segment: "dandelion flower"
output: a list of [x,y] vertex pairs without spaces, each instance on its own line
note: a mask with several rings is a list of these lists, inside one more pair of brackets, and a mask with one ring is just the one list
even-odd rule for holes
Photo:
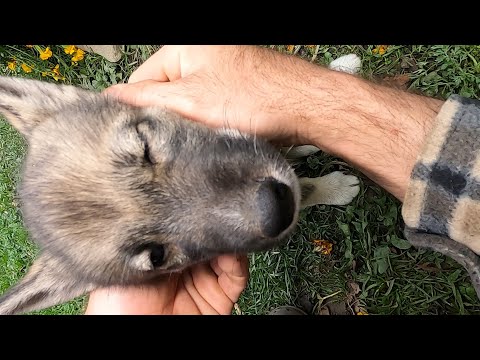
[[372,50],[372,53],[381,55],[385,54],[386,50],[388,47],[388,45],[378,45],[377,47]]
[[7,65],[8,68],[13,71],[16,69],[16,62],[14,61],[10,61],[12,62],[8,62]]
[[84,51],[80,49],[77,49],[72,59],[73,62],[77,62],[83,60],[84,56]]
[[64,52],[69,55],[72,55],[77,49],[75,45],[69,45],[64,48]]
[[294,45],[287,45],[287,51],[291,53],[294,49]]
[[21,67],[24,72],[27,73],[31,73],[32,71],[32,67],[29,66],[24,63],[22,63]]
[[53,56],[52,52],[48,46],[44,51],[40,50],[40,59],[42,60],[46,60]]

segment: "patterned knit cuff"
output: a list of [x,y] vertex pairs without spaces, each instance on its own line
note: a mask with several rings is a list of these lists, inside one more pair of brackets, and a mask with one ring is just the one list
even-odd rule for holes
[[480,298],[480,266],[479,257],[475,254],[480,254],[480,101],[469,99],[453,94],[445,103],[437,116],[436,122],[414,167],[403,204],[402,215],[406,225],[405,236],[415,246],[428,248],[452,257],[466,267],[472,277],[473,282]]
[[480,255],[480,101],[463,98],[453,94],[443,106],[437,117],[436,123],[414,167],[403,205],[402,214],[406,225],[418,231],[446,236],[465,245]]

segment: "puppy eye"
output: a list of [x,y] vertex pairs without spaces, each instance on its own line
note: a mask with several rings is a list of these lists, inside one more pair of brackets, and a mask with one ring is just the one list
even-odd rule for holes
[[163,245],[154,245],[151,249],[150,256],[150,260],[154,268],[156,268],[162,266],[165,260],[165,249]]
[[166,260],[165,252],[166,253],[164,245],[152,243],[148,243],[143,245],[142,245],[136,249],[130,259],[130,265],[134,268],[141,271],[151,271],[163,266]]

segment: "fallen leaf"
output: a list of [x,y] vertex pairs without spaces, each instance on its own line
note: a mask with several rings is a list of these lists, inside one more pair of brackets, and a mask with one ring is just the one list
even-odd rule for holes
[[408,84],[410,80],[410,75],[408,74],[398,74],[400,75],[389,76],[385,76],[382,80],[382,82],[391,87],[401,89],[405,89],[405,91],[408,87]]
[[418,264],[417,267],[418,268],[425,271],[430,272],[435,272],[435,273],[443,271],[440,269],[433,264],[429,263],[421,263],[423,264]]
[[332,251],[333,247],[333,243],[330,242],[325,240],[313,240],[314,246],[315,244],[314,251],[315,252],[319,252],[324,255],[329,255]]
[[412,72],[413,72],[419,69],[414,58],[407,57],[403,57],[400,65],[402,69],[405,69],[405,71]]
[[330,310],[328,309],[329,308],[325,306],[323,307],[319,310],[317,314],[320,315],[330,315]]
[[361,291],[359,284],[353,281],[349,281],[348,284],[348,291],[345,298],[345,301],[347,305],[351,310],[352,308],[355,314],[358,310],[358,300],[357,296]]
[[330,315],[348,315],[349,313],[348,314],[346,303],[342,301],[343,302],[334,302],[326,304],[327,309],[328,308]]
[[242,315],[241,309],[240,308],[238,304],[239,303],[235,303],[234,306],[235,313],[238,315]]

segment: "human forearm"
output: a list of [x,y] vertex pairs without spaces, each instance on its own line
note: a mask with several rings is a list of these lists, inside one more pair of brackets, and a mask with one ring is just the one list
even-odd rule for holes
[[412,169],[424,143],[426,137],[432,129],[436,116],[444,102],[439,100],[418,95],[379,85],[351,75],[320,68],[316,70],[315,82],[311,82],[308,103],[304,104],[306,123],[302,137],[327,152],[342,158],[360,170],[403,202]]

